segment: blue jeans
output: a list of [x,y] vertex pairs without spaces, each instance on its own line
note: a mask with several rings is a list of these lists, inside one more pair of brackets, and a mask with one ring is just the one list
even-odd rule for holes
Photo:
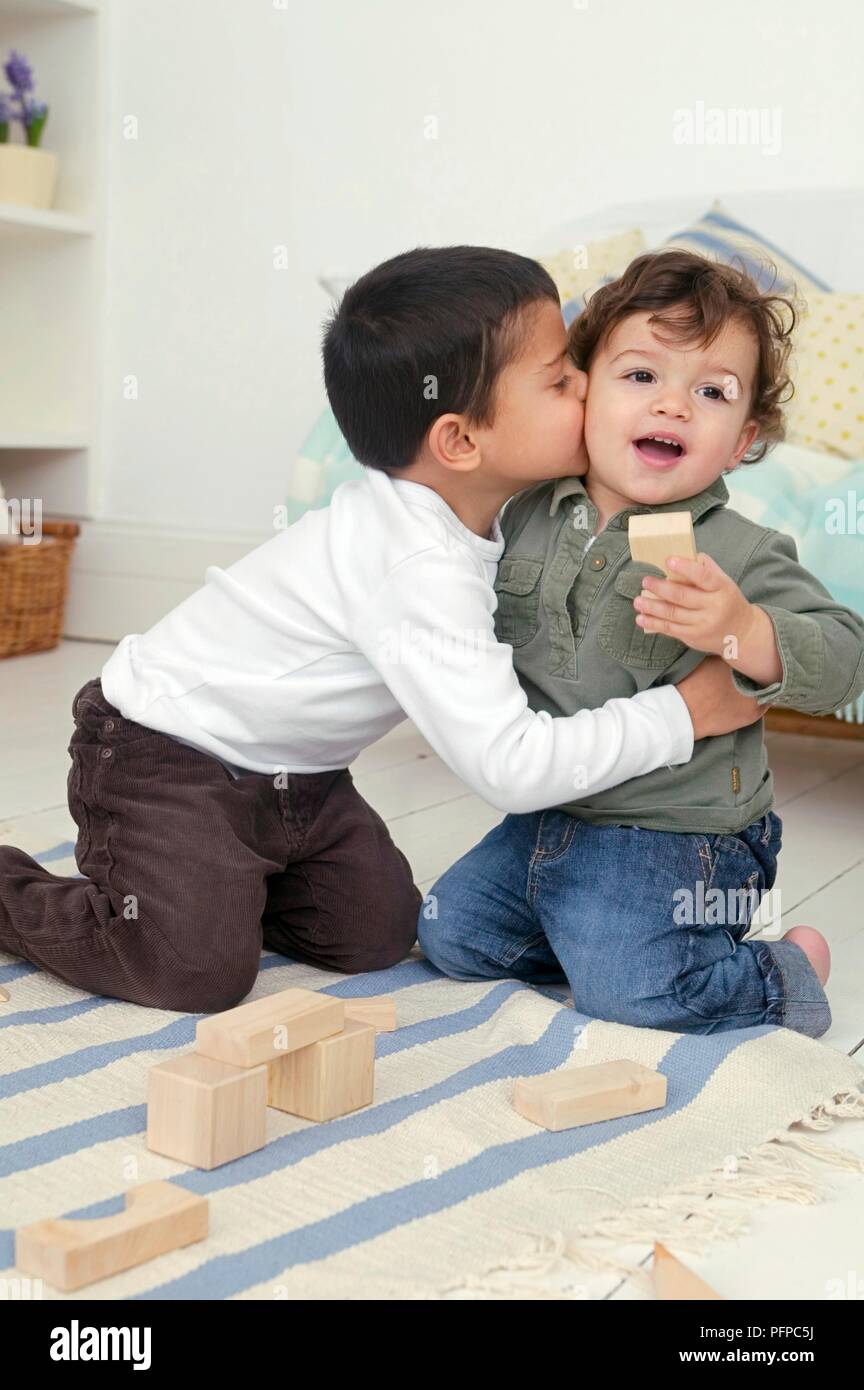
[[693,834],[585,822],[557,810],[508,816],[435,882],[419,914],[418,941],[426,957],[446,975],[462,979],[514,977],[534,984],[569,982],[575,1008],[591,1018],[680,1032],[707,1033],[773,1023],[819,1038],[831,1025],[831,1012],[823,987],[802,949],[788,941],[742,940],[762,893],[773,888],[783,823],[773,811],[736,834]]

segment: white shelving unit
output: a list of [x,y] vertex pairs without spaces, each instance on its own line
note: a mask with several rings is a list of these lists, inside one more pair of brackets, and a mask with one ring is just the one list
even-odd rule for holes
[[[105,106],[104,16],[97,0],[0,0],[0,69],[13,48],[24,54],[35,70],[35,96],[51,106],[40,145],[58,155],[59,167],[54,206],[47,211],[0,203],[0,296],[3,330],[0,358],[0,477],[8,497],[42,499],[43,516],[85,519],[96,512],[102,310],[104,287],[106,125]],[[16,123],[9,135],[17,144],[23,136]],[[8,84],[0,71],[0,90],[8,91]]]

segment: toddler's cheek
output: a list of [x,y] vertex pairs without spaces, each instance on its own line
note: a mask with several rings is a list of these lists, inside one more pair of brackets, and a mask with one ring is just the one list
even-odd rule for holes
[[589,452],[595,451],[600,452],[600,445],[604,433],[599,426],[596,415],[591,409],[589,404],[585,409],[583,432],[585,445]]

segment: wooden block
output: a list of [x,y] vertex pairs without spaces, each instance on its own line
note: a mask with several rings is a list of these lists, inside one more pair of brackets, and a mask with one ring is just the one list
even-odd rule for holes
[[0,987],[0,1002],[8,1002],[10,997],[8,992],[4,988]]
[[723,1296],[719,1294],[692,1271],[681,1263],[660,1242],[655,1242],[652,1269],[652,1279],[658,1299],[667,1300],[715,1300],[724,1301]]
[[343,1031],[279,1058],[268,1065],[268,1105],[316,1121],[328,1120],[371,1104],[373,1099],[374,1081],[375,1028],[367,1023],[347,1018]]
[[345,1001],[345,1018],[371,1024],[377,1032],[395,1030],[397,1026],[395,1001],[392,996],[376,996]]
[[208,1233],[208,1200],[165,1181],[152,1181],[126,1192],[124,1212],[98,1219],[43,1219],[16,1232],[15,1263],[19,1271],[45,1279],[60,1290],[73,1290],[141,1264],[161,1254],[204,1239]]
[[668,579],[679,581],[679,577],[666,568],[666,558],[671,555],[679,555],[692,559],[697,558],[697,553],[691,513],[687,511],[676,512],[635,514],[629,517],[628,536],[632,561],[651,564],[662,570]]
[[147,1147],[153,1151],[203,1169],[211,1169],[263,1147],[265,1141],[267,1081],[266,1067],[242,1068],[192,1052],[151,1067],[148,1078]]
[[300,988],[292,988],[211,1016],[197,1023],[195,1052],[241,1067],[252,1067],[266,1063],[295,1049],[304,1047],[330,1034],[338,1033],[344,1027],[344,1001],[327,994]]
[[513,1097],[514,1108],[527,1119],[550,1130],[555,1131],[662,1107],[666,1103],[667,1083],[665,1076],[629,1059],[623,1059],[556,1071],[536,1077],[516,1079]]

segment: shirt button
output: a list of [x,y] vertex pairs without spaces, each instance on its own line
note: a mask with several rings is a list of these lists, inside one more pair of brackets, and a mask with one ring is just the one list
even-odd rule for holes
[[600,570],[605,567],[606,561],[605,557],[601,554],[597,554],[590,558],[590,564],[593,569]]
[[115,727],[115,722],[111,719],[107,719],[104,723],[104,729],[108,732],[113,731]]
[[108,748],[103,748],[101,754],[103,759],[112,757],[112,749]]

